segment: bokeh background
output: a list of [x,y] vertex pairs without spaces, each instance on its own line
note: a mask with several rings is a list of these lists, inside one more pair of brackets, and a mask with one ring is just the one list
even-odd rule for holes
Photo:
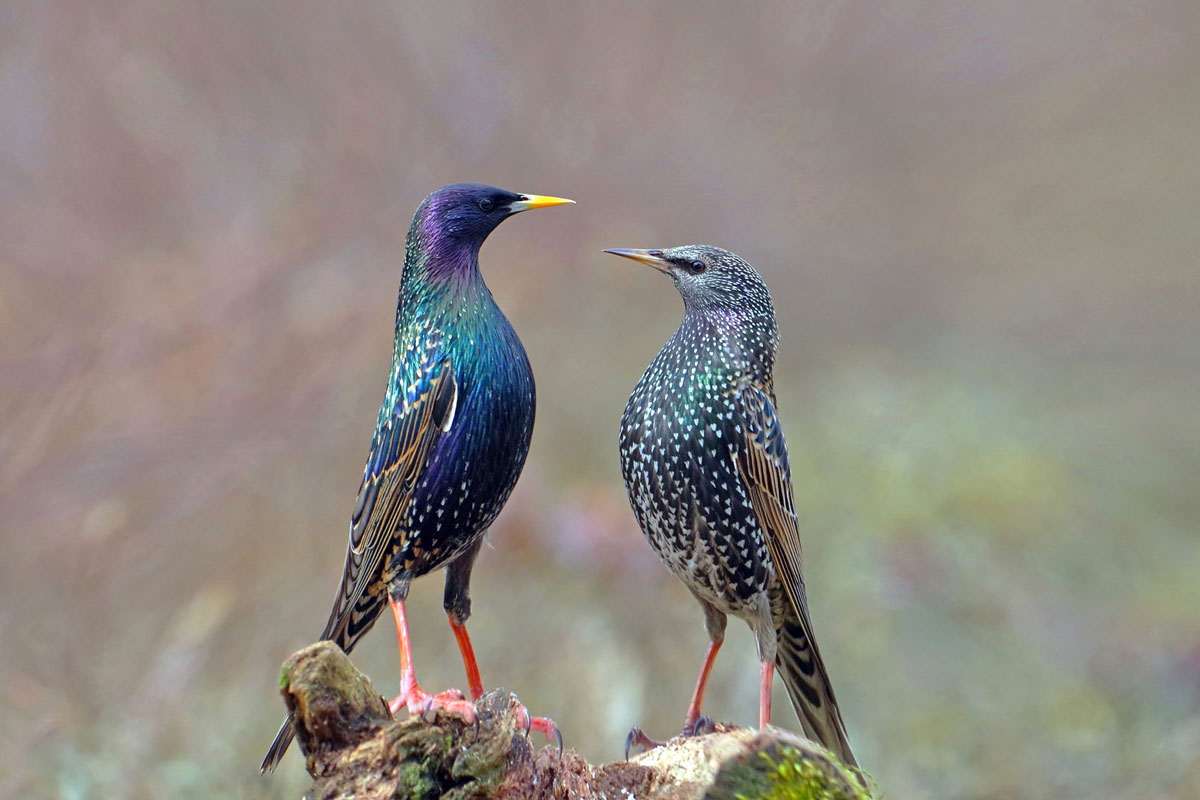
[[[892,798],[1200,798],[1200,278],[1200,11],[1192,0],[730,4],[177,3],[104,1],[0,6],[0,794],[7,797],[298,797],[307,780],[296,754],[268,779],[255,770],[280,718],[277,665],[320,630],[335,588],[352,500],[384,382],[403,239],[413,208],[437,184],[467,179],[576,198],[578,206],[522,216],[503,225],[483,249],[484,274],[526,343],[539,381],[538,423],[528,466],[475,571],[472,629],[488,684],[512,686],[592,761],[616,759],[631,723],[664,735],[678,728],[706,640],[699,610],[647,549],[627,507],[616,463],[616,424],[629,389],[677,322],[681,307],[670,284],[600,248],[709,242],[735,249],[761,268],[776,295],[783,337],[777,384],[791,449],[816,627],[861,759]],[[431,689],[464,682],[435,575],[413,589],[418,669]],[[716,668],[707,710],[719,719],[754,722],[756,669],[751,636],[736,623]],[[390,693],[399,677],[390,632],[381,626],[355,658]],[[778,723],[797,725],[780,690]]]

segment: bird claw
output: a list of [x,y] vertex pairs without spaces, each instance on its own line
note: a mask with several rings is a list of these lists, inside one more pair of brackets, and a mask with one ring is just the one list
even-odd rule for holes
[[414,684],[406,694],[399,695],[388,703],[389,712],[395,717],[403,708],[407,710],[411,717],[418,717],[427,722],[433,722],[438,712],[443,711],[459,717],[467,724],[478,724],[478,719],[474,704],[466,699],[460,690],[452,689],[436,694],[430,694],[422,690],[419,685]]
[[708,734],[716,731],[716,724],[712,719],[706,716],[700,716],[694,721],[685,724],[682,730],[681,735],[685,737],[694,737]]
[[564,740],[561,732],[555,724],[547,718],[544,718],[552,727],[553,734],[556,740],[558,757],[561,760],[564,748]]
[[662,746],[664,743],[653,739],[646,735],[640,727],[632,727],[627,735],[624,750],[625,760],[628,762],[632,748],[636,745],[642,748],[642,752]]
[[524,734],[528,738],[532,730],[536,730],[544,735],[548,742],[553,739],[556,744],[559,758],[561,758],[564,748],[563,736],[555,723],[549,717],[533,717],[524,706],[521,706],[518,713],[519,719],[524,728]]
[[429,696],[419,703],[419,714],[417,714],[425,723],[432,723],[436,717],[436,711],[433,697]]
[[[635,745],[642,748],[642,752],[662,746],[664,742],[652,739],[639,727],[632,727],[627,735],[624,750],[626,762]],[[680,735],[684,737],[692,737],[704,735],[716,731],[716,725],[710,717],[700,716],[695,721],[685,722]]]

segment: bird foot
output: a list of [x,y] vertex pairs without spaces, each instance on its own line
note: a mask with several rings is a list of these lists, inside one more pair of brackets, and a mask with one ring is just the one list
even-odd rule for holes
[[716,723],[710,718],[706,716],[700,716],[694,721],[685,723],[681,733],[682,737],[690,737],[701,736],[715,732],[718,730]]
[[406,693],[397,696],[388,703],[389,710],[394,717],[402,710],[406,709],[411,716],[419,716],[427,721],[432,721],[427,715],[432,712],[436,715],[440,710],[461,718],[465,723],[474,724],[477,720],[474,703],[468,701],[460,690],[451,689],[435,694],[426,693],[419,685],[414,683]]
[[561,758],[564,744],[562,734],[553,720],[547,717],[534,717],[530,715],[527,708],[521,705],[518,711],[518,721],[524,729],[527,737],[533,729],[542,734],[548,742],[552,741],[556,742],[559,756]]
[[[636,747],[640,753],[662,746],[667,743],[650,738],[640,727],[633,727],[626,738],[625,749],[625,758],[627,761]],[[713,720],[705,716],[701,716],[693,721],[686,721],[679,736],[686,738],[705,735],[716,731],[717,727]]]
[[632,727],[627,735],[625,745],[625,758],[628,762],[631,753],[636,746],[638,754],[664,745],[665,743],[651,738],[639,727]]

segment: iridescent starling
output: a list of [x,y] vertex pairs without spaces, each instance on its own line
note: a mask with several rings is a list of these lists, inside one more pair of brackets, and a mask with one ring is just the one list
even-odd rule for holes
[[[419,687],[414,669],[404,603],[413,579],[446,566],[444,606],[461,652],[472,700],[483,694],[482,684],[465,624],[470,612],[469,578],[484,535],[501,510],[520,475],[529,447],[535,412],[534,380],[527,355],[514,329],[498,307],[480,273],[479,251],[488,234],[506,218],[521,211],[573,202],[559,198],[520,194],[479,184],[455,184],[437,189],[419,205],[409,229],[396,314],[392,364],[352,515],[343,574],[322,639],[332,640],[348,653],[389,605],[395,619],[402,672],[400,695],[392,703],[393,712],[405,706],[411,714],[439,706],[472,719],[474,707],[456,690],[431,696]],[[278,764],[294,734],[291,721],[286,719],[262,764],[264,773]],[[549,720],[536,720],[539,730],[554,732]]]
[[[652,548],[693,594],[704,610],[710,642],[685,721],[684,733],[696,730],[707,677],[723,640],[728,614],[743,618],[755,634],[761,666],[759,724],[768,725],[774,668],[778,668],[806,734],[829,748],[850,766],[855,764],[832,687],[813,636],[801,566],[801,548],[785,443],[777,411],[772,374],[778,336],[771,295],[759,273],[739,256],[716,247],[694,245],[662,250],[617,249],[606,251],[650,265],[672,278],[684,301],[683,322],[648,367],[630,397],[622,418],[619,446],[623,475],[633,511]],[[633,741],[649,742],[637,728],[630,734]]]

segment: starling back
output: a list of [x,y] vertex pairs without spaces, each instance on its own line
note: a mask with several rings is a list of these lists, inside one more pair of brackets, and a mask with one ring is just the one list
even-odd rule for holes
[[[715,247],[694,245],[662,250],[617,249],[606,251],[644,263],[671,277],[683,298],[685,311],[681,325],[651,363],[633,391],[622,418],[619,447],[623,475],[633,511],[652,548],[698,600],[705,613],[710,643],[684,723],[684,733],[696,731],[707,677],[724,638],[727,614],[743,618],[755,634],[761,667],[759,722],[768,725],[774,667],[779,669],[804,730],[852,766],[856,765],[830,681],[813,637],[801,567],[801,550],[785,443],[776,408],[772,373],[778,336],[771,295],[757,271],[737,255]],[[652,744],[637,728],[630,739]]]

